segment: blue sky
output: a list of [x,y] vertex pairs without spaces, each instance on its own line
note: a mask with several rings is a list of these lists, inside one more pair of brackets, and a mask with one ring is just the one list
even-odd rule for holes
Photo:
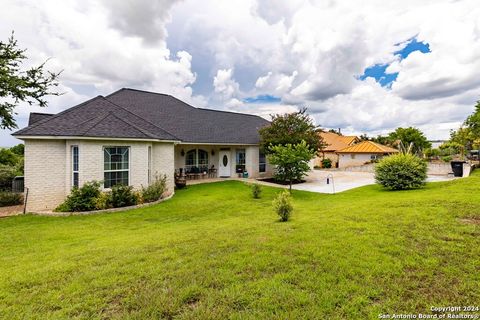
[[[368,77],[372,77],[380,84],[384,87],[391,87],[392,83],[397,79],[398,72],[394,73],[385,73],[386,70],[390,64],[376,64],[367,68],[366,67],[364,74],[359,77],[360,80],[364,80]],[[429,53],[431,51],[427,42],[417,41],[416,37],[415,37],[405,42],[407,44],[396,44],[399,46],[403,46],[405,47],[393,53],[398,57],[400,61],[406,59],[412,52],[417,51],[424,53]]]

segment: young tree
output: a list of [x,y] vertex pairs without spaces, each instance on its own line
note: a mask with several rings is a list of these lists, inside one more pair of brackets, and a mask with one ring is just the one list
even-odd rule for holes
[[261,147],[267,154],[271,152],[271,147],[280,145],[285,146],[288,144],[294,145],[298,144],[302,141],[305,141],[308,148],[316,152],[324,147],[325,143],[318,133],[318,128],[313,123],[313,121],[306,111],[308,111],[304,108],[299,111],[292,113],[280,114],[272,115],[272,121],[270,125],[259,130],[261,138]]
[[401,141],[404,146],[408,146],[413,144],[415,153],[420,154],[424,151],[422,149],[431,148],[431,143],[427,139],[423,133],[419,129],[412,127],[405,128],[399,127],[393,132],[388,135],[388,138],[392,144],[396,141],[400,142]]
[[27,70],[21,70],[22,62],[27,58],[25,54],[26,49],[19,49],[13,33],[6,43],[0,41],[0,129],[13,129],[17,127],[14,117],[16,114],[13,109],[21,102],[25,102],[32,106],[36,102],[42,107],[47,106],[47,102],[44,97],[48,95],[59,95],[59,93],[50,91],[52,87],[58,86],[57,79],[60,73],[55,73],[44,70],[45,62],[39,66],[31,68]]
[[290,144],[284,145],[276,145],[269,148],[269,153],[268,157],[270,163],[276,166],[275,178],[281,181],[289,182],[289,189],[291,193],[293,181],[298,181],[302,179],[310,169],[308,163],[315,155],[316,151],[310,148],[304,140],[299,143],[294,145]]

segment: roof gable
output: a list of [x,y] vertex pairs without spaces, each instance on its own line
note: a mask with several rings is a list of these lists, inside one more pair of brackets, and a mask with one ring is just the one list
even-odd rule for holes
[[[159,127],[158,127],[100,96],[98,96],[81,104],[66,110],[60,113],[37,122],[30,126],[21,130],[17,131],[14,135],[20,136],[24,135],[39,136],[74,136],[103,137],[142,138],[172,140],[179,140],[174,136]],[[113,122],[110,124],[106,123],[109,121]]]

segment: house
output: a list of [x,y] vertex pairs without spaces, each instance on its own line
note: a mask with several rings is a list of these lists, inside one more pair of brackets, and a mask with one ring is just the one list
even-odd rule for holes
[[194,173],[203,176],[208,172],[210,177],[232,177],[245,170],[251,178],[270,174],[271,169],[259,148],[260,139],[258,129],[269,124],[266,119],[253,115],[197,108],[168,95],[125,88],[106,96],[98,96],[55,115],[32,113],[27,127],[12,134],[25,142],[25,185],[28,190],[27,211],[53,209],[64,200],[74,186],[79,186],[88,181],[102,181],[105,189],[120,183],[138,188],[149,184],[156,175],[166,175],[169,193],[174,191],[174,172]]
[[385,156],[400,152],[398,150],[390,147],[386,146],[370,141],[364,141],[353,145],[337,151],[337,153],[339,156],[339,168],[343,168],[363,165],[370,162],[375,161]]
[[338,167],[339,161],[339,156],[336,152],[340,150],[353,145],[358,142],[359,142],[359,138],[356,136],[345,136],[331,132],[323,131],[318,134],[323,140],[326,146],[320,151],[321,155],[316,157],[314,160],[314,165],[322,167],[322,159],[330,159],[332,163],[332,167]]

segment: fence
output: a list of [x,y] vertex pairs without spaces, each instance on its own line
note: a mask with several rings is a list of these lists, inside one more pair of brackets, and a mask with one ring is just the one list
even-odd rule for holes
[[0,191],[5,191],[9,192],[22,193],[24,192],[24,177],[22,176],[17,176],[11,181],[1,181],[0,184]]

